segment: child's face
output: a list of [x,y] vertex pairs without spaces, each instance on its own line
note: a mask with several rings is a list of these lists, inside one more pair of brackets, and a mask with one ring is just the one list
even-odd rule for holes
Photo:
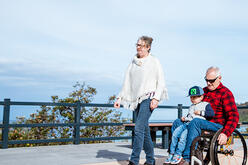
[[199,96],[190,96],[191,101],[193,104],[197,104],[201,102],[203,99],[203,95]]

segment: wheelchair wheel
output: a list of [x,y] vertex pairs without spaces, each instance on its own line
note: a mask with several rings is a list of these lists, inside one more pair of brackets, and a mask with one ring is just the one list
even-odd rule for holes
[[231,136],[228,138],[227,143],[228,144],[223,145],[219,145],[217,140],[222,130],[223,129],[221,129],[216,132],[211,141],[210,150],[210,155],[211,163],[214,165],[246,165],[247,159],[247,148],[246,143],[244,138],[240,133],[239,131],[235,129]]
[[192,143],[191,148],[191,157],[194,156],[202,162],[202,164],[206,165],[210,162],[209,151],[208,153],[209,149],[210,139],[200,136],[199,136],[195,138]]

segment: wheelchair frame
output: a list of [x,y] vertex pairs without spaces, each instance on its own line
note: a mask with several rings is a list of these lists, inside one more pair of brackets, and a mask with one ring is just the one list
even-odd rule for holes
[[247,161],[247,146],[244,138],[238,130],[236,128],[230,137],[228,137],[227,144],[223,145],[219,145],[217,140],[223,128],[222,128],[217,131],[217,132],[202,130],[202,131],[201,135],[195,138],[192,143],[191,148],[191,165],[198,164],[206,165],[210,163],[210,161],[212,165],[225,165],[230,164],[232,165],[234,164],[241,165],[239,164],[246,165]]

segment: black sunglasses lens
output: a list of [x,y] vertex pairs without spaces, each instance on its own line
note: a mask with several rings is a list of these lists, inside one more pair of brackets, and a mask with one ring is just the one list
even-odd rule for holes
[[213,83],[216,81],[214,80],[208,80],[208,82]]
[[210,80],[205,78],[205,81],[210,83],[214,83],[218,77],[215,79]]

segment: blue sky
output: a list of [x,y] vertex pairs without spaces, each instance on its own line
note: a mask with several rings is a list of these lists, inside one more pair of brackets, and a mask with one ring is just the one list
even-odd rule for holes
[[[238,103],[248,101],[248,89],[246,83],[248,79],[246,75],[248,58],[248,2],[244,0],[237,1],[231,0],[222,0],[218,1],[212,0],[205,1],[193,0],[181,1],[159,0],[155,1],[139,0],[105,0],[99,1],[93,0],[89,1],[37,0],[0,0],[0,95],[1,99],[10,98],[14,101],[50,101],[50,96],[57,95],[64,97],[72,91],[72,87],[77,81],[88,84],[96,88],[98,93],[94,101],[96,103],[105,103],[108,97],[119,92],[127,66],[136,52],[135,45],[138,37],[145,35],[153,37],[152,54],[160,59],[164,69],[170,100],[161,104],[166,105],[175,105],[179,103],[187,105],[191,104],[186,96],[189,88],[194,85],[205,86],[204,75],[207,68],[212,65],[219,66],[222,72],[223,82],[233,93]],[[167,118],[163,111],[158,111],[151,118],[156,119],[162,119]],[[11,115],[25,115],[25,112],[15,111]]]

